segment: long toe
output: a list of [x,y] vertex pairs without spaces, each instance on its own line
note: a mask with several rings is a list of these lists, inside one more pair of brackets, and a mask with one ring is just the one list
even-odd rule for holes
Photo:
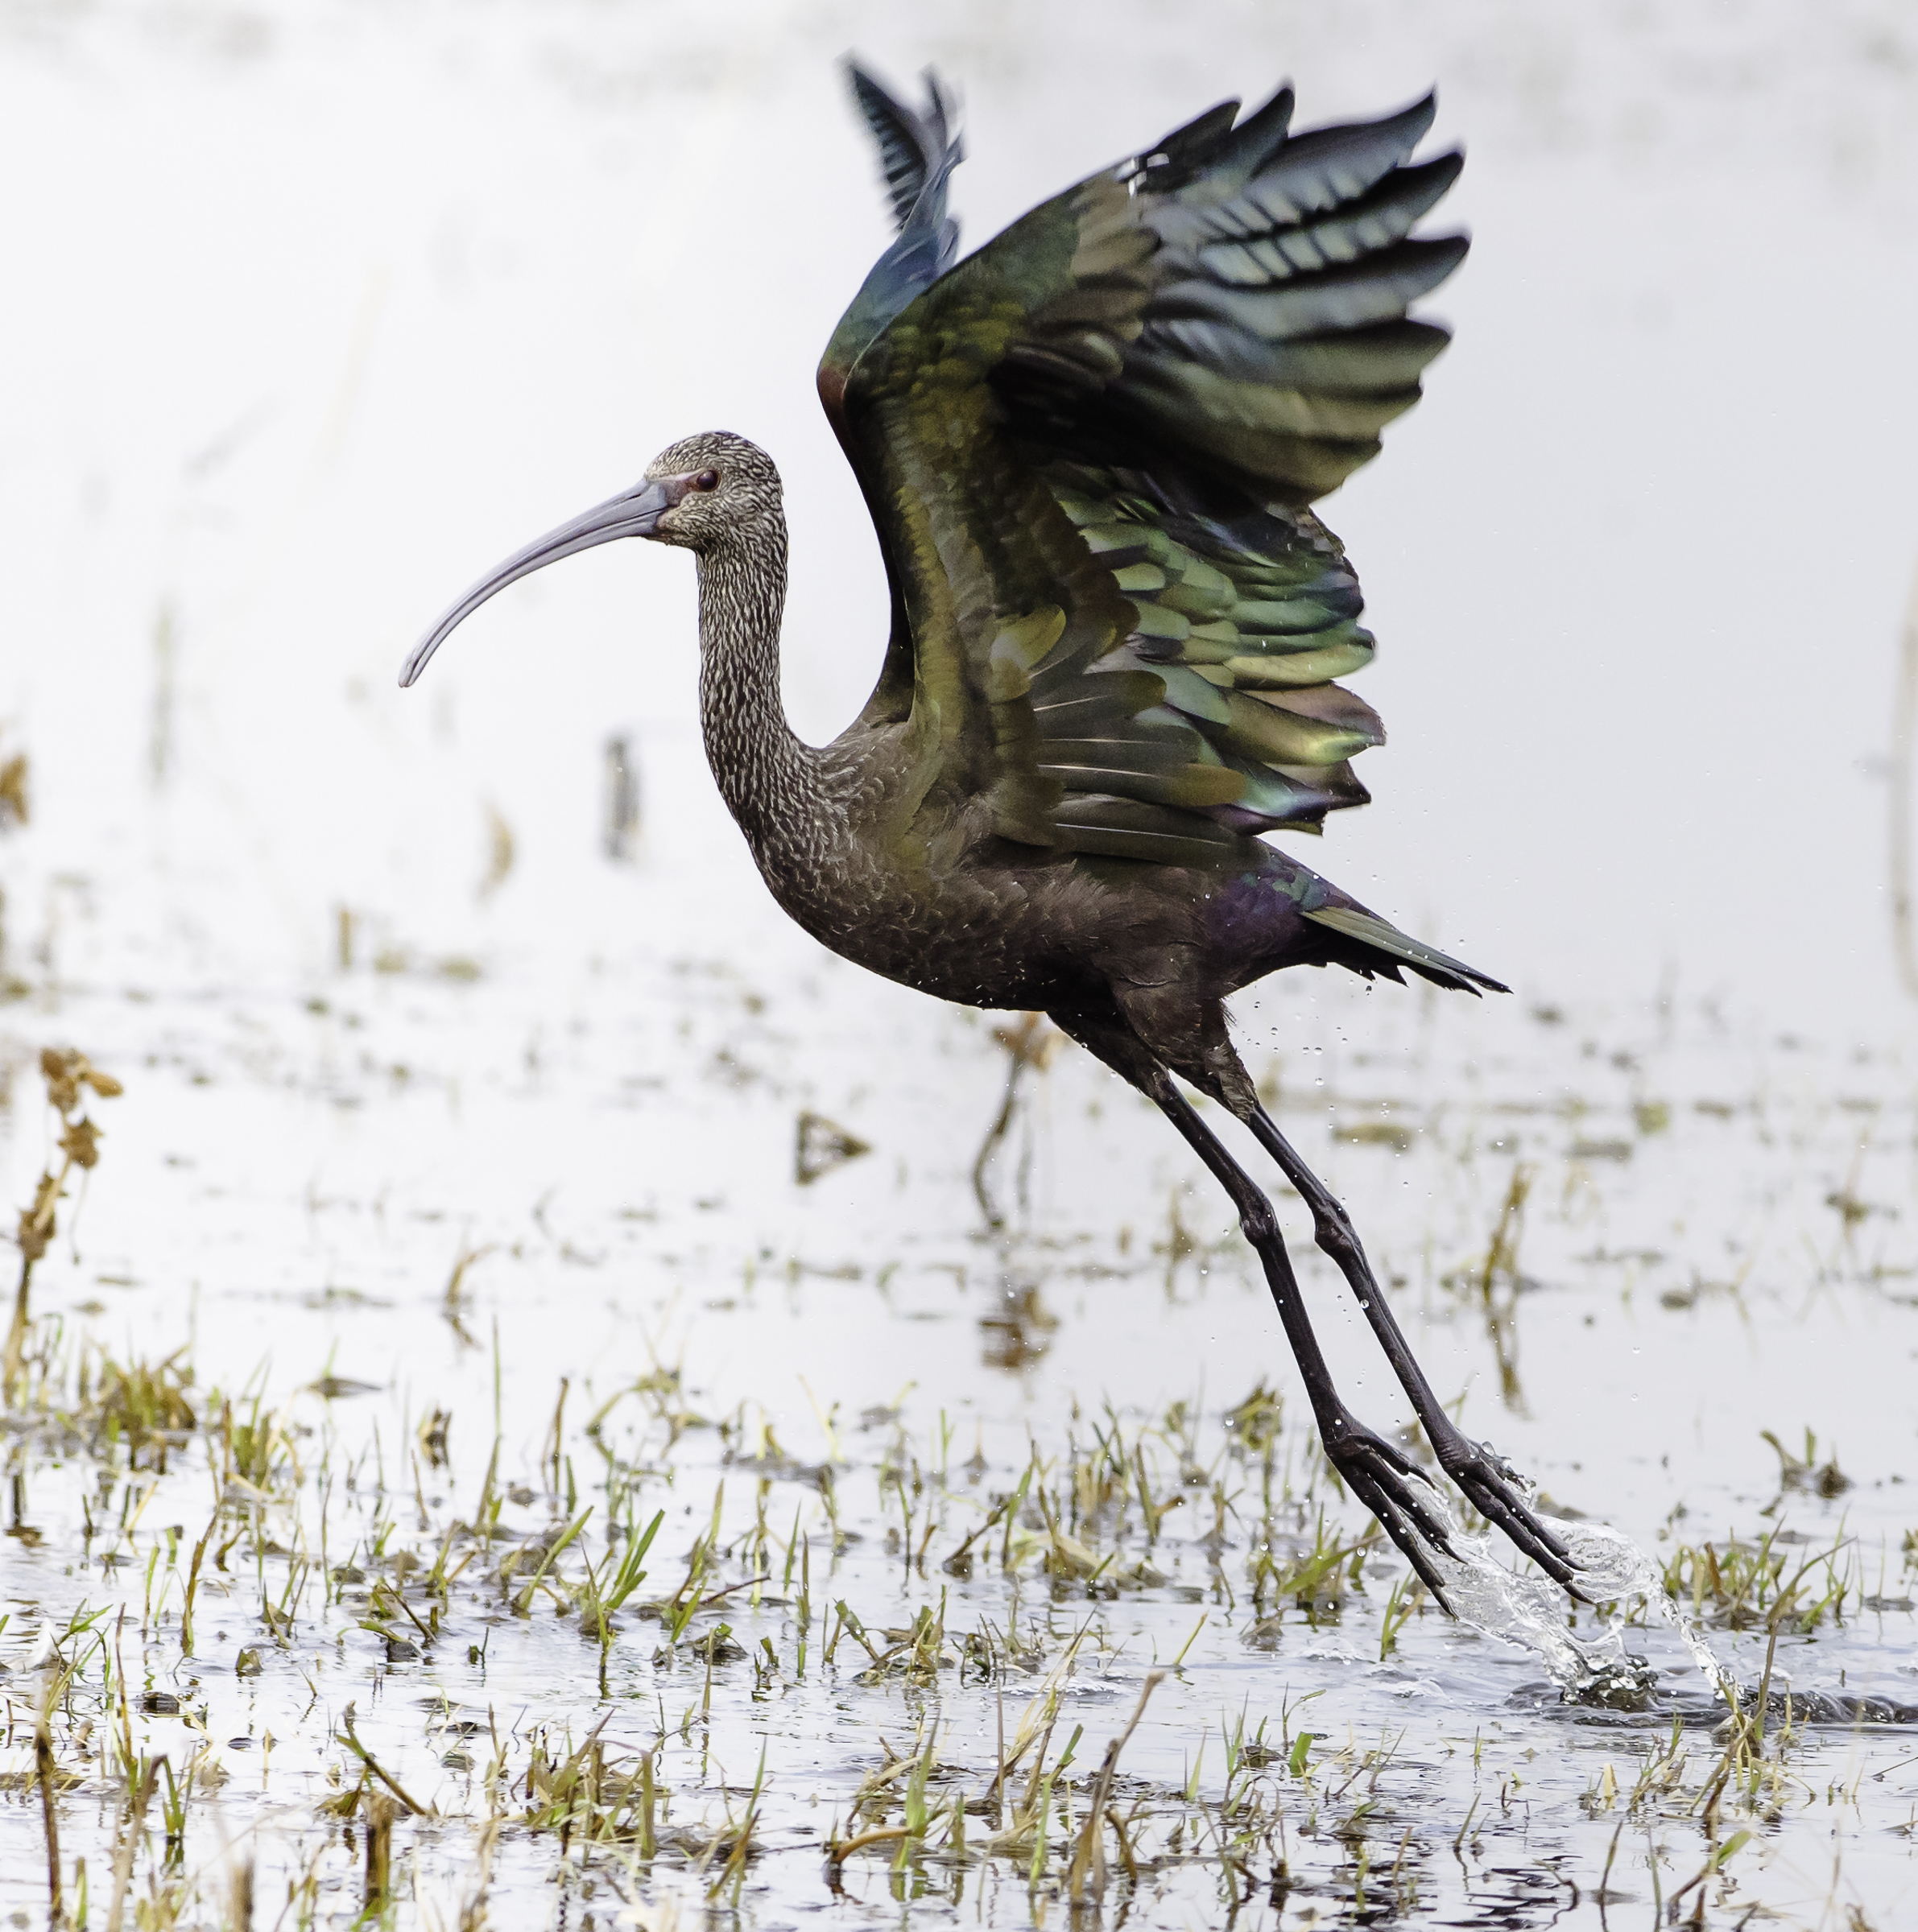
[[1477,1455],[1453,1475],[1456,1484],[1481,1514],[1553,1579],[1581,1600],[1588,1600],[1577,1586],[1578,1567],[1569,1550],[1539,1520],[1519,1490],[1509,1471]]
[[1447,1525],[1429,1505],[1433,1488],[1430,1477],[1394,1445],[1361,1426],[1351,1426],[1327,1433],[1325,1451],[1347,1487],[1377,1520],[1449,1615],[1451,1609],[1434,1554],[1453,1554]]
[[1443,1579],[1438,1572],[1430,1547],[1397,1501],[1366,1472],[1354,1472],[1345,1476],[1349,1488],[1380,1525],[1448,1616],[1453,1614]]

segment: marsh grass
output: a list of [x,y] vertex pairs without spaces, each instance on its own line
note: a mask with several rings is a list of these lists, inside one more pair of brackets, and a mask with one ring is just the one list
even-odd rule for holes
[[[564,1390],[539,1463],[555,1513],[531,1534],[510,1531],[496,1439],[469,1521],[427,1497],[415,1457],[390,1468],[370,1442],[351,1453],[329,1430],[317,1439],[255,1389],[198,1386],[184,1351],[152,1361],[109,1360],[88,1345],[43,1346],[27,1439],[84,1454],[118,1506],[89,1516],[89,1558],[100,1579],[138,1579],[134,1600],[81,1608],[52,1636],[38,1703],[31,1782],[48,1823],[48,1880],[71,1909],[81,1868],[61,1832],[64,1810],[84,1786],[97,1789],[112,1823],[90,1869],[111,1875],[106,1922],[238,1927],[250,1922],[259,1850],[217,1850],[210,1823],[227,1779],[196,1704],[128,1678],[120,1647],[135,1622],[148,1685],[167,1651],[188,1674],[210,1600],[224,1624],[250,1613],[258,1643],[238,1651],[235,1670],[304,1673],[316,1645],[355,1629],[379,1638],[394,1682],[465,1655],[466,1673],[483,1684],[492,1629],[568,1623],[597,1658],[577,1719],[505,1724],[488,1706],[475,1718],[442,1694],[434,1718],[443,1771],[463,1794],[417,1786],[363,1733],[353,1701],[330,1724],[314,1814],[353,1856],[358,1922],[370,1926],[412,1910],[416,1826],[465,1832],[473,1847],[459,1923],[481,1926],[496,1859],[550,1856],[568,1885],[602,1867],[619,1896],[646,1897],[676,1871],[713,1906],[738,1909],[788,1829],[767,1822],[783,1776],[769,1743],[749,1785],[735,1786],[711,1762],[721,1711],[772,1706],[812,1681],[909,1721],[905,1738],[877,1748],[817,1840],[828,1889],[863,1893],[870,1869],[892,1899],[958,1904],[971,1884],[1015,1883],[1036,1918],[1138,1905],[1201,1871],[1228,1918],[1258,1898],[1320,1897],[1354,1922],[1416,1912],[1430,1885],[1433,1850],[1397,1769],[1403,1734],[1341,1742],[1289,1702],[1275,1718],[1241,1707],[1196,1743],[1181,1777],[1128,1771],[1124,1754],[1211,1618],[1280,1655],[1292,1628],[1316,1632],[1363,1613],[1380,1659],[1397,1655],[1427,1606],[1403,1575],[1374,1587],[1370,1565],[1385,1552],[1300,1447],[1264,1384],[1210,1420],[1190,1402],[1129,1417],[1110,1405],[1080,1418],[1055,1452],[1036,1443],[1000,1489],[954,1471],[949,1430],[885,1426],[836,1439],[844,1460],[803,1465],[780,1449],[770,1427],[734,1423],[677,1580],[663,1595],[643,1596],[669,1513],[643,1488],[663,1480],[676,1494],[697,1479],[675,1456],[698,1432],[675,1372],[656,1371],[569,1426]],[[1702,1752],[1682,1720],[1626,1773],[1606,1767],[1581,1802],[1594,1818],[1614,1812],[1656,1831],[1701,1822],[1703,1864],[1669,1895],[1688,1901],[1721,1884],[1769,1817],[1790,1801],[1807,1718],[1767,1677]],[[1674,1549],[1667,1560],[1673,1588],[1709,1622],[1763,1629],[1771,1655],[1838,1617],[1862,1586],[1846,1538],[1791,1554],[1779,1530]],[[1141,1679],[1122,1723],[1075,1713],[1083,1674],[1108,1656],[1107,1616],[1122,1596],[1165,1586],[1151,1559],[1178,1519],[1207,1600],[1180,1647]],[[826,1498],[857,1476],[871,1484],[863,1534],[891,1525],[894,1558],[850,1573],[868,1590],[889,1571],[908,1614],[841,1593],[814,1610],[814,1497],[827,1546],[835,1534]],[[153,1495],[191,1471],[212,1480],[212,1516],[196,1533],[153,1530],[145,1518]],[[322,1901],[343,1881],[320,1839],[284,1880],[296,1923],[323,1922]],[[957,1740],[952,1715],[965,1699],[991,1699],[998,1742],[981,1757]],[[430,1461],[444,1454],[453,1418],[436,1406],[413,1436]],[[170,1719],[187,1727],[184,1751],[154,1751],[141,1728]],[[567,1476],[581,1451],[597,1457],[600,1488],[592,1501]],[[649,1740],[631,1739],[636,1670],[655,1724]],[[659,1632],[618,1670],[618,1636],[651,1624]],[[800,1507],[782,1524],[769,1498],[780,1482],[800,1490]],[[990,1579],[1003,1614],[954,1601]],[[1508,1811],[1523,1785],[1507,1773],[1494,1802]]]
[[[1009,1579],[1042,1582],[1047,1600],[1092,1612],[1060,1651],[1020,1617],[953,1630],[945,1587],[901,1624],[836,1600],[823,1642],[812,1653],[812,1538],[795,1523],[782,1552],[759,1504],[749,1525],[729,1517],[724,1474],[671,1594],[636,1603],[666,1513],[634,1509],[634,1471],[684,1439],[676,1376],[643,1382],[644,1454],[631,1462],[609,1440],[606,1408],[581,1433],[601,1451],[610,1492],[624,1498],[621,1523],[597,1557],[586,1546],[591,1505],[531,1538],[506,1538],[495,1443],[472,1522],[434,1513],[415,1484],[410,1530],[396,1491],[333,1441],[303,1457],[298,1428],[252,1391],[200,1390],[184,1350],[152,1361],[114,1361],[80,1345],[46,1348],[31,1430],[85,1450],[119,1508],[89,1518],[89,1554],[101,1576],[138,1575],[140,1631],[192,1660],[196,1611],[213,1589],[228,1621],[249,1569],[261,1645],[239,1650],[236,1670],[257,1675],[262,1647],[291,1657],[329,1617],[381,1637],[391,1660],[433,1656],[453,1623],[487,1612],[573,1620],[598,1651],[602,1697],[618,1633],[634,1614],[663,1627],[656,1669],[699,1673],[697,1706],[638,1753],[610,1746],[603,1715],[577,1741],[542,1725],[514,1744],[488,1719],[483,1830],[558,1839],[563,1860],[616,1847],[634,1868],[675,1860],[736,1896],[754,1858],[763,1765],[748,1803],[715,1822],[676,1823],[666,1756],[709,1723],[714,1679],[748,1658],[726,1619],[743,1600],[760,1616],[786,1606],[787,1641],[762,1634],[750,1654],[758,1697],[821,1668],[863,1690],[1000,1687],[1051,1660],[995,1761],[967,1776],[936,1757],[937,1725],[866,1776],[829,1848],[834,1867],[884,1849],[896,1871],[958,1876],[986,1860],[1081,1900],[1148,1876],[1155,1831],[1176,1831],[1181,1860],[1207,1809],[1196,1782],[1179,1791],[1120,1791],[1117,1753],[1139,1718],[1109,1745],[1089,1793],[1081,1770],[1082,1725],[1053,1750],[1064,1694],[1104,1603],[1119,1589],[1154,1587],[1143,1562],[1177,1496],[1164,1488],[1197,1476],[1195,1418],[1187,1406],[1130,1425],[1113,1410],[1056,1458],[1034,1449],[1015,1482],[963,1528],[950,1521],[944,1472],[899,1436],[881,1448],[880,1481],[901,1504],[910,1575],[965,1570],[978,1551]],[[100,1763],[119,1816],[108,1856],[118,1912],[134,1891],[148,1812],[159,1818],[159,1841],[137,1911],[142,1926],[174,1924],[188,1909],[250,1912],[253,1863],[188,1880],[194,1819],[223,1781],[203,1736],[184,1765],[138,1743],[135,1718],[192,1712],[172,1692],[130,1690],[116,1649],[128,1613],[79,1612],[53,1641],[35,1762],[58,1872],[57,1799],[84,1778],[59,1760],[57,1730],[69,1755],[98,1729],[111,1741]],[[382,1918],[399,1897],[395,1823],[433,1810],[360,1735],[351,1703],[332,1730],[327,1815],[360,1823],[362,1915]],[[1250,1772],[1272,1761],[1256,1740],[1229,1744],[1220,1856],[1255,1838],[1263,1814],[1248,1796]],[[212,1477],[217,1502],[196,1538],[145,1527],[151,1499],[190,1466]],[[1232,1418],[1237,1451],[1265,1454],[1275,1437],[1277,1406],[1258,1390]],[[549,1477],[565,1467],[564,1426],[558,1416],[545,1453]],[[428,1434],[443,1442],[449,1418],[436,1410]]]
[[1736,1630],[1775,1627],[1781,1619],[1803,1634],[1811,1634],[1828,1620],[1841,1623],[1847,1594],[1859,1605],[1865,1591],[1854,1539],[1841,1534],[1827,1550],[1797,1558],[1785,1538],[1798,1540],[1784,1525],[1775,1525],[1754,1542],[1730,1538],[1719,1542],[1679,1543],[1664,1564],[1667,1587],[1674,1598],[1689,1605],[1694,1618],[1713,1627]]

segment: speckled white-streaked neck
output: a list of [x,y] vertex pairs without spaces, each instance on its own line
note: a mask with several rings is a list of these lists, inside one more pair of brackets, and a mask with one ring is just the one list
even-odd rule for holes
[[794,734],[785,717],[780,696],[779,638],[787,584],[787,537],[778,506],[769,504],[735,525],[726,542],[699,557],[701,724],[707,757],[720,791],[777,897],[810,897],[845,842],[844,818],[824,782],[822,755]]

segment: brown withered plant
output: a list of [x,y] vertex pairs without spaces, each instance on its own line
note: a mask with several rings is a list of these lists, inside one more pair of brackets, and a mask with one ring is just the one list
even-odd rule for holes
[[56,1172],[50,1163],[39,1179],[31,1203],[20,1211],[15,1237],[22,1259],[12,1320],[0,1369],[0,1389],[8,1402],[14,1401],[22,1375],[28,1327],[30,1284],[34,1267],[50,1245],[56,1231],[56,1207],[75,1169],[89,1171],[99,1163],[101,1131],[87,1111],[87,1094],[108,1099],[122,1092],[121,1082],[94,1067],[86,1056],[76,1050],[45,1048],[39,1056],[49,1104],[59,1115],[62,1130],[56,1146],[61,1162]]

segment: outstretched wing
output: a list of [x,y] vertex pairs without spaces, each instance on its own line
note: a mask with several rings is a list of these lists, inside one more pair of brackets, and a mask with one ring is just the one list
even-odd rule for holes
[[[1328,811],[1366,800],[1350,760],[1384,735],[1371,708],[1334,681],[1371,658],[1358,584],[1338,543],[1308,507],[1376,452],[1383,425],[1412,406],[1447,332],[1407,318],[1408,306],[1457,267],[1466,242],[1410,237],[1461,167],[1457,154],[1411,163],[1434,112],[1430,98],[1383,120],[1291,135],[1289,89],[1240,123],[1230,102],[1040,207],[899,305],[845,361],[867,291],[839,328],[820,381],[878,527],[895,593],[895,648],[866,717],[908,716],[940,782],[986,799],[994,828],[1009,839],[1084,853],[1189,864],[1243,862],[1249,835],[1279,828],[1317,830]],[[933,172],[898,245],[921,221]]]

